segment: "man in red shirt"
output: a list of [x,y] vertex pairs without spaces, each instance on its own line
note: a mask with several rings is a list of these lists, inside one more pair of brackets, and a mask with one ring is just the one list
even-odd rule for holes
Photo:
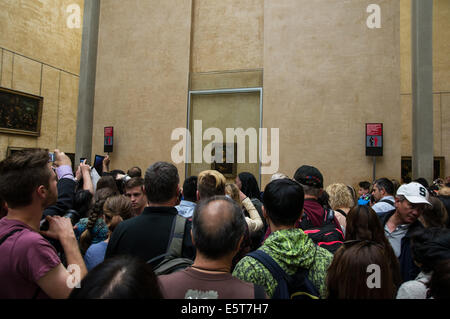
[[[6,202],[8,209],[7,215],[0,220],[0,277],[0,298],[67,298],[72,290],[87,272],[84,262],[79,250],[70,219],[58,216],[46,216],[49,223],[49,230],[41,233],[51,238],[59,240],[64,250],[68,266],[67,270],[62,263],[55,249],[39,232],[40,224],[44,209],[56,203],[58,197],[57,182],[57,177],[49,162],[49,153],[41,149],[29,151],[20,151],[0,162],[0,195]],[[70,159],[63,153],[55,149],[55,166],[64,169],[71,165]],[[68,270],[73,271],[73,276]]]

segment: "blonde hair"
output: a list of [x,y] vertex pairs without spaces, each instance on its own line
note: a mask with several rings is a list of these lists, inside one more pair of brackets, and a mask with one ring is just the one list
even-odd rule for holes
[[329,196],[329,202],[330,206],[333,210],[341,208],[352,208],[355,204],[353,197],[350,191],[346,185],[341,183],[336,183],[329,185],[326,189],[326,191]]
[[236,202],[240,205],[242,205],[242,203],[240,199],[239,192],[240,191],[237,185],[233,183],[228,183],[227,185],[226,183],[225,190],[226,194],[228,195]]
[[215,170],[206,170],[199,173],[198,177],[197,186],[201,199],[203,199],[217,195],[225,195],[225,191],[226,179],[221,173]]

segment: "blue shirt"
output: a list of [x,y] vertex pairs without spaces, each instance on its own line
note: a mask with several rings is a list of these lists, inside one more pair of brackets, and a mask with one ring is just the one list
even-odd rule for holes
[[371,195],[369,194],[365,194],[361,196],[360,196],[358,200],[358,205],[363,205],[361,206],[368,205],[370,203],[370,199]]
[[92,244],[88,249],[85,254],[84,259],[86,266],[87,270],[89,271],[99,264],[104,261],[106,251],[108,243],[107,243],[103,241],[96,244]]
[[179,215],[184,216],[182,217],[188,218],[192,217],[194,210],[196,206],[196,203],[190,201],[182,200],[181,200],[180,204],[174,207],[177,209]]

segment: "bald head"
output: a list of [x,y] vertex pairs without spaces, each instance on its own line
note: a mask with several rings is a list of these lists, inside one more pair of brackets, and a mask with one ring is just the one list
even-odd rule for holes
[[197,250],[209,258],[216,259],[226,255],[233,251],[237,248],[240,239],[243,235],[245,230],[245,221],[244,216],[239,206],[232,200],[224,196],[215,196],[202,201],[198,204],[194,212],[192,229],[194,242]]

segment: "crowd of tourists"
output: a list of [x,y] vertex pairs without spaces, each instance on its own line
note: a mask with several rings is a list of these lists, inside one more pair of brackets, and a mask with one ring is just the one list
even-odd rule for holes
[[255,175],[242,171],[233,179],[228,179],[217,170],[206,170],[185,179],[181,185],[178,169],[172,163],[160,161],[152,164],[143,171],[140,167],[132,167],[126,170],[110,169],[110,159],[107,155],[99,172],[83,161],[72,170],[73,164],[67,155],[58,150],[54,150],[54,160],[50,160],[48,150],[37,149],[15,152],[0,163],[0,299],[96,299],[100,298],[207,299],[436,299],[450,298],[450,178],[434,180],[430,185],[423,177],[407,183],[400,183],[388,178],[359,182],[358,189],[335,180],[326,184],[319,169],[311,165],[301,165],[291,174],[275,173],[264,189],[260,189]]

